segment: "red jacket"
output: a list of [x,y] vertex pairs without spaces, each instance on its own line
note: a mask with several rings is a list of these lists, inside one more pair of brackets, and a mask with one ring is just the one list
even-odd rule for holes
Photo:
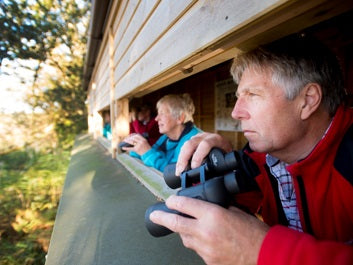
[[158,140],[161,135],[159,132],[159,129],[157,121],[153,118],[150,121],[145,124],[138,120],[137,119],[130,123],[130,134],[133,133],[137,133],[143,135],[148,141],[151,146]]
[[[296,192],[298,209],[304,233],[296,231],[286,227],[286,221],[278,195],[277,181],[271,181],[272,177],[265,161],[265,154],[248,151],[249,155],[259,167],[260,173],[255,179],[261,188],[261,197],[257,202],[256,207],[266,223],[272,226],[265,238],[259,255],[258,264],[269,264],[273,265],[280,264],[353,264],[353,136],[353,110],[340,106],[325,137],[321,140],[308,157],[287,167],[293,178],[293,182]],[[251,209],[256,209],[253,204]]]

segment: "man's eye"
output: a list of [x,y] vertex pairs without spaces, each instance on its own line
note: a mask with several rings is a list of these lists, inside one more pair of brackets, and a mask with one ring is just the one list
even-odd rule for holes
[[251,92],[247,92],[246,95],[247,97],[251,97],[256,96],[256,94]]

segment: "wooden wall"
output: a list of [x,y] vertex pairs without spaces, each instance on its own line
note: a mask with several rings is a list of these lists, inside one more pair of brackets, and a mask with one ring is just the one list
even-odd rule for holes
[[[214,131],[214,83],[225,70],[213,71],[215,66],[225,64],[239,52],[279,38],[333,17],[353,8],[352,1],[339,0],[335,1],[316,0],[306,1],[276,0],[179,0],[175,1],[161,0],[114,0],[111,4],[106,20],[102,42],[88,88],[89,98],[94,99],[89,108],[89,114],[95,125],[100,121],[94,116],[103,109],[112,106],[114,117],[113,136],[115,128],[120,129],[117,121],[121,119],[117,106],[134,97],[153,97],[174,91],[187,91],[193,94],[197,111],[195,117],[195,122],[206,131]],[[238,147],[244,142],[238,134],[221,132],[228,136]],[[198,72],[202,78],[195,79]],[[118,105],[114,106],[115,101]]]
[[[207,45],[214,42],[239,24],[273,6],[278,5],[280,1],[271,0],[257,1],[255,5],[246,0],[228,1],[217,0],[205,1],[180,0],[176,1],[137,1],[131,0],[129,1],[122,1],[113,24],[115,54],[114,55],[115,66],[114,85],[116,98],[124,97],[141,86],[145,86],[155,77],[184,61]],[[232,16],[230,10],[234,12]]]
[[110,91],[109,68],[109,47],[105,45],[103,52],[100,62],[97,65],[97,69],[95,73],[92,78],[93,83],[94,81],[95,87],[95,98],[96,110],[100,110],[110,105]]
[[[216,132],[221,134],[228,138],[233,144],[234,148],[238,149],[244,146],[246,140],[242,133],[215,130],[215,83],[224,80],[231,78],[229,71],[231,64],[231,60],[228,61],[170,85],[144,96],[138,99],[155,104],[163,95],[171,93],[189,93],[192,97],[195,103],[196,111],[194,116],[195,124],[205,131],[210,132]],[[353,106],[353,28],[349,26],[352,23],[353,11],[342,15],[306,29],[304,32],[314,35],[322,41],[336,53],[341,63],[345,79],[345,84],[348,94],[347,100],[350,101],[350,105]]]

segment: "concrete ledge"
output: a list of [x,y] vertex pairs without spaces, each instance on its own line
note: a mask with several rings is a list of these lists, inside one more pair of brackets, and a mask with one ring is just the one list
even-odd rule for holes
[[145,166],[141,161],[132,157],[127,154],[117,154],[117,160],[134,176],[150,191],[156,196],[164,200],[168,198],[170,195],[175,194],[177,190],[174,190],[168,187],[164,180],[163,176],[161,172],[153,168]]
[[173,233],[165,237],[155,238],[149,234],[145,226],[144,219],[145,211],[156,202],[155,196],[136,180],[122,164],[116,160],[112,159],[111,154],[89,135],[81,135],[76,138],[58,209],[45,265],[154,265],[159,264],[178,265],[182,264],[193,265],[205,264],[196,253],[184,247],[178,235]]
[[[117,154],[116,159],[137,179],[153,194],[158,198],[165,200],[171,195],[176,193],[178,191],[172,189],[168,187],[164,180],[161,172],[153,168],[145,166],[141,161],[137,159],[132,157],[125,153],[121,154]],[[107,139],[103,137],[98,137],[97,140],[102,146],[112,154],[111,142]]]
[[111,142],[111,141],[104,137],[100,136],[98,136],[97,139],[98,142],[106,149],[111,153],[112,153]]

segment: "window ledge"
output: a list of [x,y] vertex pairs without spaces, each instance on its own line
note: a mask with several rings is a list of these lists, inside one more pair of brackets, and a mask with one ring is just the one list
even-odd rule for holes
[[98,142],[106,149],[111,153],[112,153],[111,142],[111,141],[106,138],[102,136],[98,136],[97,139]]
[[175,194],[177,190],[172,189],[168,187],[164,180],[163,176],[161,172],[153,168],[145,166],[141,161],[137,159],[132,157],[125,153],[117,155],[117,160],[134,176],[151,192],[156,196],[161,199],[166,200],[170,195]]
[[[130,156],[126,153],[117,154],[116,159],[137,179],[153,194],[160,199],[165,200],[171,195],[176,193],[178,191],[168,187],[164,180],[163,176],[161,172],[151,167],[148,167],[143,164],[141,160],[134,158]],[[112,154],[111,141],[103,137],[97,137],[97,141],[107,150]]]

